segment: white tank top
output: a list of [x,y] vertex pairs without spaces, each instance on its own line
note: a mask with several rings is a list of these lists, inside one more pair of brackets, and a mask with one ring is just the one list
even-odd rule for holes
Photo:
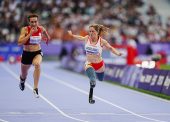
[[100,56],[102,55],[102,49],[101,42],[101,38],[100,36],[96,44],[94,45],[95,44],[91,44],[91,41],[89,36],[88,39],[85,45],[85,48],[86,54],[101,55]]

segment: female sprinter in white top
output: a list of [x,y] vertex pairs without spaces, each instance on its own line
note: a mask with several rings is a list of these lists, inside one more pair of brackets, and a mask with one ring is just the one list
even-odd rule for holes
[[104,62],[102,58],[102,51],[103,47],[104,47],[109,50],[113,53],[119,56],[123,55],[117,50],[110,45],[106,40],[102,38],[102,36],[108,33],[108,28],[102,25],[97,24],[93,24],[89,26],[89,35],[84,36],[84,37],[79,35],[75,35],[71,32],[73,31],[68,31],[69,35],[70,35],[75,38],[80,40],[85,41],[86,60],[85,65],[85,70],[87,75],[90,80],[90,86],[89,99],[89,103],[91,103],[91,104],[95,103],[95,100],[93,100],[93,88],[95,87],[96,83],[96,77],[97,75],[98,80],[102,81],[104,77],[104,74],[105,66]]

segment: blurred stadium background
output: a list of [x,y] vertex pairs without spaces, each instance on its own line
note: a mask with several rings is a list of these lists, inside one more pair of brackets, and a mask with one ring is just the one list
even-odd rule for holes
[[[21,27],[27,25],[26,15],[29,13],[36,13],[40,15],[40,24],[46,27],[51,37],[51,39],[48,45],[42,43],[42,51],[43,49],[45,59],[54,59],[57,61],[61,61],[61,65],[65,68],[78,72],[83,72],[84,54],[83,43],[74,39],[68,35],[67,31],[71,29],[76,34],[84,35],[88,34],[88,26],[93,23],[97,23],[102,24],[110,28],[110,33],[106,38],[110,44],[119,49],[124,55],[121,57],[117,57],[106,51],[103,52],[104,59],[108,67],[106,67],[106,79],[118,82],[125,85],[131,86],[169,95],[170,93],[170,74],[169,70],[170,58],[170,17],[169,13],[170,9],[170,0],[0,0],[0,61],[4,62],[8,61],[13,64],[20,61],[20,56],[22,52],[22,47],[17,46],[17,41]],[[132,73],[131,77],[126,75],[127,71]],[[159,87],[155,90],[152,86]],[[155,81],[155,75],[157,76]]]

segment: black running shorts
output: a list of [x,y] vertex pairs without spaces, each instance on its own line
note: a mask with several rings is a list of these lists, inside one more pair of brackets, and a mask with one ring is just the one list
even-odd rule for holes
[[33,60],[35,56],[40,54],[42,57],[43,55],[41,50],[37,50],[39,51],[31,52],[27,51],[23,51],[22,56],[21,62],[22,64],[31,65]]

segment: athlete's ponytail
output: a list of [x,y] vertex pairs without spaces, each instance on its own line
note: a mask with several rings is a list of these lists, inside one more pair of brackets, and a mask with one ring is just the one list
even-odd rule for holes
[[104,26],[105,25],[97,24],[93,24],[88,27],[93,27],[98,33],[99,36],[103,35],[107,35],[109,30],[110,29]]

